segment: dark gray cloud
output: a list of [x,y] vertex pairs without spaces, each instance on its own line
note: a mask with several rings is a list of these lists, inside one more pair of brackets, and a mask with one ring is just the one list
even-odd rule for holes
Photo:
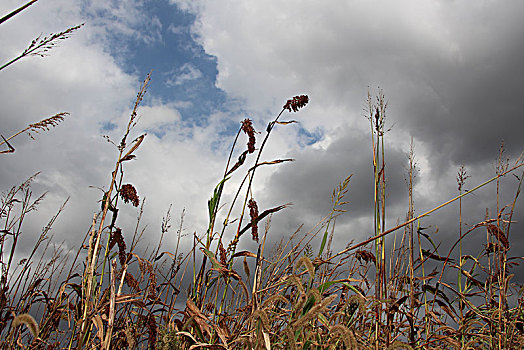
[[[150,132],[134,163],[128,165],[128,178],[148,200],[144,220],[156,239],[162,215],[173,202],[173,217],[186,207],[186,232],[202,232],[207,228],[206,203],[222,173],[231,132],[224,127],[245,118],[244,109],[253,118],[256,130],[263,130],[289,97],[306,92],[312,101],[297,114],[284,114],[283,120],[298,119],[303,129],[318,136],[318,142],[307,146],[294,125],[276,129],[264,151],[264,159],[295,158],[296,162],[257,172],[254,195],[262,209],[290,202],[295,205],[274,216],[275,239],[295,231],[302,222],[306,231],[330,211],[332,189],[349,174],[354,174],[349,185],[347,212],[337,220],[339,246],[352,239],[361,240],[370,234],[372,215],[372,173],[370,129],[364,115],[368,88],[373,96],[382,87],[388,101],[387,124],[393,128],[386,136],[386,173],[388,184],[388,228],[404,218],[407,207],[407,153],[413,136],[420,171],[415,188],[415,203],[418,215],[456,195],[456,170],[462,162],[473,177],[467,181],[470,188],[494,175],[493,165],[502,138],[513,160],[524,147],[520,134],[524,72],[520,67],[524,57],[523,31],[520,18],[524,5],[519,1],[467,3],[448,1],[405,1],[388,4],[377,1],[335,2],[293,1],[231,1],[171,1],[197,14],[192,32],[207,54],[216,57],[218,74],[216,83],[236,104],[209,116],[204,127],[184,126],[173,103],[148,98],[136,133]],[[0,57],[4,61],[14,56],[40,32],[53,32],[84,21],[87,10],[92,22],[43,59],[29,58],[1,72],[2,135],[9,135],[36,121],[64,110],[72,113],[60,126],[31,140],[21,135],[13,143],[17,149],[15,155],[2,158],[0,182],[4,189],[22,181],[37,171],[43,171],[36,190],[50,190],[49,206],[39,212],[41,219],[30,228],[36,232],[67,196],[72,196],[66,214],[56,227],[59,238],[69,238],[72,232],[84,234],[101,193],[87,186],[107,186],[116,151],[100,137],[102,124],[110,122],[117,128],[107,133],[118,141],[142,77],[132,76],[110,52],[112,34],[133,37],[144,43],[159,42],[158,25],[144,24],[137,1],[130,1],[119,7],[93,0],[83,10],[80,2],[62,1],[53,5],[35,7],[34,17],[21,17],[2,25],[3,42]],[[492,217],[496,215],[495,188],[490,186],[464,200],[464,221],[470,225],[483,220],[486,207]],[[440,229],[436,239],[449,246],[457,235],[457,204],[424,218],[422,225]],[[515,184],[511,175],[504,178],[501,203],[511,202]],[[129,208],[121,213],[132,230],[137,212]],[[522,245],[519,223],[514,224],[515,253]],[[238,183],[232,179],[226,190],[224,202],[229,202]],[[484,241],[476,238],[469,248],[478,250]],[[0,6],[4,12],[15,5],[14,0]],[[518,204],[515,219],[521,219],[521,210]],[[97,11],[108,16],[96,20]],[[110,16],[121,19],[117,24]]]
[[[307,131],[323,130],[323,139],[316,144],[301,149],[291,146],[280,148],[281,152],[297,160],[280,168],[267,180],[263,192],[255,195],[269,205],[291,201],[296,204],[285,214],[275,215],[273,227],[279,219],[279,232],[291,232],[302,223],[311,226],[329,212],[331,191],[348,173],[355,173],[349,185],[347,213],[337,220],[342,232],[361,232],[354,235],[367,236],[372,218],[372,196],[370,136],[364,119],[367,90],[373,95],[382,88],[388,101],[388,124],[394,127],[387,136],[388,228],[403,219],[407,210],[407,189],[404,181],[410,138],[414,138],[419,172],[415,189],[416,213],[420,214],[457,195],[456,173],[460,164],[464,164],[472,176],[468,181],[469,188],[494,176],[494,165],[501,141],[505,142],[506,154],[514,160],[524,148],[520,133],[524,71],[519,68],[524,57],[523,33],[520,17],[524,4],[514,1],[501,6],[497,2],[469,3],[446,1],[407,1],[391,4],[376,1],[356,2],[337,1],[329,4],[308,2],[248,2],[222,7],[219,1],[172,1],[196,14],[197,21],[193,29],[207,52],[217,57],[219,74],[216,83],[229,94],[243,99],[250,110],[279,109],[281,100],[305,91],[310,97],[311,103],[296,116]],[[458,233],[458,208],[456,203],[422,220],[422,225],[439,232],[436,236],[448,248]],[[464,222],[472,225],[483,220],[487,208],[490,216],[497,215],[494,186],[488,186],[464,200]],[[506,189],[501,203],[512,201],[513,179],[508,176],[501,181]],[[479,250],[483,241],[475,238],[468,247]],[[255,114],[255,118],[268,119],[269,115]]]

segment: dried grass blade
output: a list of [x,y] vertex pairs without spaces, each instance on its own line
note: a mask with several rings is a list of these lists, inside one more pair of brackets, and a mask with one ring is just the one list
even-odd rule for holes
[[12,153],[16,150],[15,149],[4,137],[0,135],[4,141],[3,143],[6,143],[9,148],[9,149],[4,151],[0,151],[0,154],[11,153]]
[[[288,207],[289,206],[293,204],[291,203],[286,203],[288,204],[278,206],[264,211],[264,212],[259,215],[256,221],[257,223],[261,220],[268,215],[281,210]],[[239,236],[246,232],[252,226],[252,222],[250,222],[239,232]]]
[[488,229],[489,233],[495,236],[499,242],[503,245],[506,250],[509,249],[509,242],[506,236],[502,230],[497,226],[492,224],[488,224]]
[[292,120],[288,121],[276,121],[277,124],[283,125],[287,125],[293,123],[299,123],[295,120]]
[[257,254],[247,251],[241,251],[236,253],[232,256],[233,258],[237,257],[242,256],[246,257],[247,256],[255,258],[257,257]]
[[226,173],[225,178],[237,169],[242,165],[244,164],[248,151],[249,150],[245,150],[239,157],[238,160],[232,168]]
[[133,141],[135,143],[134,144],[130,150],[124,155],[120,161],[121,162],[125,161],[130,160],[137,157],[131,154],[139,147],[142,142],[144,138],[147,134],[143,134],[138,137]]
[[192,298],[188,298],[186,304],[186,311],[189,317],[193,317],[194,320],[200,328],[208,334],[208,336],[211,336],[211,329],[207,322],[207,318],[205,314],[203,314],[201,310],[197,307],[191,299]]

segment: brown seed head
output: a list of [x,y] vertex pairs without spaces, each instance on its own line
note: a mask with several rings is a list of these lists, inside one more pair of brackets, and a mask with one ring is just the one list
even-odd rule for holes
[[248,206],[250,210],[251,223],[252,235],[253,241],[254,239],[257,243],[258,241],[258,224],[257,226],[258,220],[258,207],[256,202],[254,199],[250,199],[248,203]]
[[248,146],[248,152],[252,154],[255,150],[255,131],[252,125],[252,121],[250,119],[246,118],[242,123],[241,129],[248,135],[249,139],[247,146]]
[[507,238],[505,233],[497,226],[492,224],[488,224],[487,228],[488,228],[489,233],[495,236],[505,249],[508,250],[510,246],[509,241]]
[[31,134],[31,132],[39,133],[41,131],[48,131],[52,128],[56,126],[66,118],[64,117],[70,114],[66,112],[62,112],[57,114],[53,116],[40,121],[36,123],[30,124],[28,128],[29,129],[28,134],[32,139],[33,137]]
[[375,264],[376,263],[376,259],[374,255],[370,252],[365,250],[360,250],[356,251],[356,256],[359,261],[364,261],[367,263],[371,262],[372,260]]
[[128,286],[135,292],[140,290],[139,280],[138,282],[131,273],[127,272],[125,276],[125,281]]
[[125,251],[126,250],[126,246],[122,233],[121,228],[117,227],[113,233],[112,232],[111,237],[109,243],[109,251],[116,245],[114,244],[118,245],[118,248],[119,260],[122,266],[126,263],[127,257],[127,255]]
[[227,253],[224,247],[223,246],[222,241],[220,241],[219,246],[220,257],[220,261],[222,265],[227,266]]
[[149,335],[148,342],[148,348],[154,350],[156,347],[158,331],[157,324],[154,315],[151,313],[145,318],[147,331]]
[[139,198],[137,194],[136,190],[133,185],[129,184],[125,184],[121,186],[120,195],[123,200],[126,203],[130,201],[132,202],[133,206],[138,207],[139,203]]
[[299,95],[301,96],[296,96],[289,100],[288,99],[286,103],[283,107],[283,109],[286,109],[291,112],[291,111],[296,112],[301,108],[305,106],[309,101],[309,99],[307,95]]

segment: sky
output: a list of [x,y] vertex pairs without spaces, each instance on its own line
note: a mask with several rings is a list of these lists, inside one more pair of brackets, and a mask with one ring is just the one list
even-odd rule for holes
[[[259,147],[267,126],[290,97],[307,94],[311,102],[297,113],[285,112],[281,118],[299,122],[274,128],[261,159],[294,158],[291,162],[257,170],[252,191],[261,211],[287,202],[294,205],[274,215],[268,239],[273,242],[290,236],[301,224],[305,233],[330,212],[332,189],[351,173],[345,214],[338,218],[333,250],[341,250],[351,241],[358,242],[371,236],[373,209],[371,132],[366,110],[368,92],[373,98],[382,91],[387,101],[386,132],[387,229],[405,219],[408,201],[406,181],[410,143],[413,139],[417,168],[414,192],[415,214],[420,214],[457,195],[457,169],[464,164],[468,174],[466,190],[494,176],[501,141],[511,165],[524,149],[522,112],[524,88],[524,27],[521,23],[524,3],[520,1],[401,0],[392,2],[369,0],[296,1],[210,0],[41,0],[0,26],[0,60],[3,64],[21,53],[35,37],[86,24],[47,53],[47,57],[27,57],[0,71],[1,134],[6,138],[35,122],[61,112],[71,113],[59,126],[30,138],[23,134],[10,141],[17,151],[1,157],[0,188],[3,193],[40,171],[32,187],[35,195],[48,191],[44,201],[25,226],[21,249],[31,249],[39,232],[67,197],[71,199],[53,227],[53,240],[73,250],[89,228],[94,213],[99,209],[102,190],[108,188],[118,151],[103,135],[118,143],[126,127],[140,84],[151,70],[152,82],[138,112],[140,118],[130,137],[147,134],[133,161],[125,163],[125,181],[134,185],[141,200],[145,198],[144,214],[140,222],[146,244],[157,245],[162,219],[170,208],[172,229],[164,240],[166,251],[173,247],[184,210],[183,232],[188,246],[193,231],[201,235],[207,228],[207,201],[222,176],[233,141],[243,118],[252,118]],[[489,185],[463,199],[463,223],[469,227],[496,214],[496,186]],[[458,207],[455,203],[420,221],[445,247],[458,238]],[[137,208],[122,205],[117,222],[130,236],[136,226]],[[500,181],[500,205],[512,202],[518,181],[510,174]],[[246,170],[229,179],[224,191],[222,215],[227,210]],[[511,227],[512,255],[522,255],[524,239],[520,222]],[[485,231],[477,230],[467,248],[477,253],[485,241]],[[21,0],[3,0],[0,4],[2,16],[25,3]],[[233,159],[242,152],[248,139],[242,134]],[[517,202],[515,220],[524,219],[521,202]],[[240,245],[254,247],[247,236]]]

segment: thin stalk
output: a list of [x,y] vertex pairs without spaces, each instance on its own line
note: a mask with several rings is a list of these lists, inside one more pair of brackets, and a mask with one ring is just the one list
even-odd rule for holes
[[[88,276],[85,295],[86,303],[84,307],[83,317],[81,321],[81,334],[79,335],[77,347],[78,349],[82,348],[84,340],[87,340],[91,335],[91,333],[87,334],[88,330],[86,327],[92,328],[92,322],[86,323],[87,319],[89,304],[87,301],[97,296],[103,283],[103,269],[102,276],[97,284],[98,290],[93,296],[93,279],[96,280],[95,275],[96,266],[98,258],[98,250],[100,246],[101,237],[105,226],[105,220],[111,200],[111,195],[115,185],[117,173],[122,161],[128,136],[134,124],[138,107],[144,95],[151,76],[151,71],[145,79],[139,92],[125,133],[119,146],[119,154],[112,176],[109,188],[106,194],[99,226],[96,232],[97,237],[90,262],[88,259]],[[127,152],[126,156],[131,155],[132,151],[138,147],[138,141],[131,150]],[[107,244],[104,259],[104,264],[107,259]]]
[[[459,200],[459,235],[460,239],[459,244],[459,260],[458,281],[459,292],[462,296],[463,291],[462,280],[463,253],[462,250],[462,197]],[[462,194],[463,188],[465,184],[466,179],[468,178],[465,167],[462,165],[459,169],[457,177],[457,180],[459,195]],[[464,304],[461,296],[459,299],[459,304],[460,320],[459,329],[461,330],[460,335],[461,346],[464,347],[465,338],[462,330],[463,312]]]
[[0,24],[1,24],[19,13],[35,3],[36,2],[39,0],[32,0],[15,10],[1,18],[0,20]]
[[[424,312],[425,310],[424,319],[426,340],[430,338],[430,334],[429,313],[429,306],[427,296],[427,290],[423,288],[424,296]],[[422,247],[420,235],[420,220],[417,226],[417,233],[419,252],[419,258],[421,262],[421,268],[423,281],[423,285],[427,284],[426,283],[425,266],[425,262],[422,250]]]
[[521,163],[502,173],[476,186],[470,190],[445,202],[430,210],[390,229],[381,233],[380,235],[374,236],[359,243],[351,246],[330,257],[325,260],[330,261],[335,258],[339,256],[347,253],[360,247],[364,246],[397,230],[434,212],[477,190],[507,174],[512,172],[521,167],[524,166],[524,163]]
[[[237,243],[240,236],[240,231],[242,226],[242,222],[247,204],[248,199],[256,169],[258,166],[262,152],[272,130],[274,126],[277,122],[280,117],[285,110],[285,108],[283,108],[274,120],[268,124],[265,137],[259,149],[254,165],[250,170],[246,176],[250,179],[249,180],[239,221],[236,234],[232,244],[230,253],[232,257],[235,252]],[[226,295],[228,284],[229,286],[229,280],[228,280],[225,287],[219,312],[221,312]],[[233,263],[232,258],[230,262],[229,268],[231,268]]]
[[27,48],[18,56],[1,66],[0,65],[0,70],[5,68],[16,62],[24,57],[29,56],[39,56],[43,57],[47,55],[46,53],[54,47],[57,41],[66,39],[75,31],[85,24],[81,24],[76,26],[69,28],[65,31],[41,38],[41,35],[32,41],[28,48]]
[[[375,135],[376,123],[374,124],[373,114],[374,108],[370,92],[368,90],[368,107],[371,135],[373,160],[374,190],[374,235],[376,238],[379,234],[380,228],[379,229],[380,224],[378,221],[379,214],[378,212],[379,208],[378,199],[378,164],[378,152],[376,144],[378,143],[378,133],[377,136],[377,141],[375,141]],[[381,261],[380,260],[381,255],[380,252],[380,241],[375,241],[375,256],[377,262],[375,268],[375,296],[377,300],[380,300],[380,291],[381,285],[379,281]],[[380,331],[380,302],[375,307],[375,318],[376,318],[374,335],[375,339],[375,348],[378,350],[379,346],[378,339]],[[378,114],[377,116],[374,118],[378,118]]]
[[[412,223],[408,225],[409,241],[409,261],[410,283],[410,314],[412,318],[410,322],[410,332],[409,336],[411,345],[413,346],[415,342],[415,331],[413,325],[413,320],[415,313],[415,288],[414,281],[415,277],[414,272],[414,225]],[[413,218],[414,214],[413,184],[415,167],[414,150],[413,137],[411,141],[409,157],[409,171],[408,194],[408,220]]]

